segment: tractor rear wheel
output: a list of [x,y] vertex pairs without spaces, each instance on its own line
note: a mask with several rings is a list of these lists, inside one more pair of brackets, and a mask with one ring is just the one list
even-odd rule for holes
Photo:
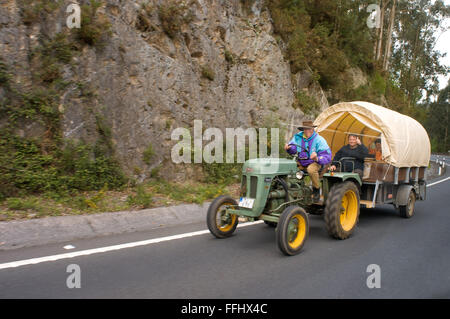
[[233,198],[229,196],[221,195],[214,200],[210,205],[208,209],[207,216],[207,224],[208,228],[213,235],[218,238],[225,238],[231,236],[235,230],[238,224],[238,216],[234,214],[230,214],[226,212],[226,209],[231,206],[238,206],[237,202]]
[[334,184],[331,189],[328,195],[324,212],[324,218],[327,230],[329,235],[337,239],[346,239],[351,235],[356,227],[358,221],[360,210],[360,199],[359,190],[355,183],[348,181],[343,183]]
[[307,214],[303,208],[296,206],[289,206],[282,213],[276,229],[276,238],[279,249],[286,255],[295,255],[299,253],[303,247],[309,233],[309,222]]

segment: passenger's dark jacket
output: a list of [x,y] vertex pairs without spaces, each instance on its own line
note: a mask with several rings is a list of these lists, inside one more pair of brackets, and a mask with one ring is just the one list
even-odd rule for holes
[[[362,145],[364,144],[358,145],[353,149],[347,144],[338,151],[335,155],[333,161],[338,161],[344,157],[351,157],[355,158],[354,164],[354,168],[362,171],[364,167],[364,158],[369,157],[374,157],[370,155],[369,156],[369,152],[366,146]],[[351,164],[353,161],[344,160],[343,167],[342,171],[351,171],[353,165]]]

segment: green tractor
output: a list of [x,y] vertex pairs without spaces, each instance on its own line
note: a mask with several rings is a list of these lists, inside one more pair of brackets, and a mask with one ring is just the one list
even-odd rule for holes
[[361,181],[358,173],[321,173],[322,195],[320,203],[312,203],[312,190],[305,173],[298,169],[295,159],[271,158],[261,158],[246,161],[242,170],[242,178],[239,203],[235,201],[232,197],[224,195],[216,198],[210,205],[207,215],[207,224],[210,231],[216,238],[225,238],[231,236],[238,224],[238,217],[242,216],[252,221],[262,220],[270,226],[276,227],[276,240],[279,248],[285,255],[294,255],[300,252],[308,236],[309,228],[308,214],[324,214],[326,227],[330,235],[339,239],[345,239],[351,235],[357,223],[360,205],[359,196]]

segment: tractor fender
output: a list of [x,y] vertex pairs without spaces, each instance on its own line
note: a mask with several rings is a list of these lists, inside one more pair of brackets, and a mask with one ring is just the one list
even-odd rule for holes
[[394,202],[396,206],[403,206],[407,205],[408,202],[408,198],[411,190],[414,189],[413,185],[400,185],[398,188],[395,200]]

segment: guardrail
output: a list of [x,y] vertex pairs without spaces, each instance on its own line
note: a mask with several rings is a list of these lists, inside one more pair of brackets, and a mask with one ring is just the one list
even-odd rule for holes
[[443,158],[439,156],[436,156],[436,158],[431,160],[428,168],[426,171],[426,179],[429,179],[441,176],[446,174],[446,170],[448,165],[445,157]]

